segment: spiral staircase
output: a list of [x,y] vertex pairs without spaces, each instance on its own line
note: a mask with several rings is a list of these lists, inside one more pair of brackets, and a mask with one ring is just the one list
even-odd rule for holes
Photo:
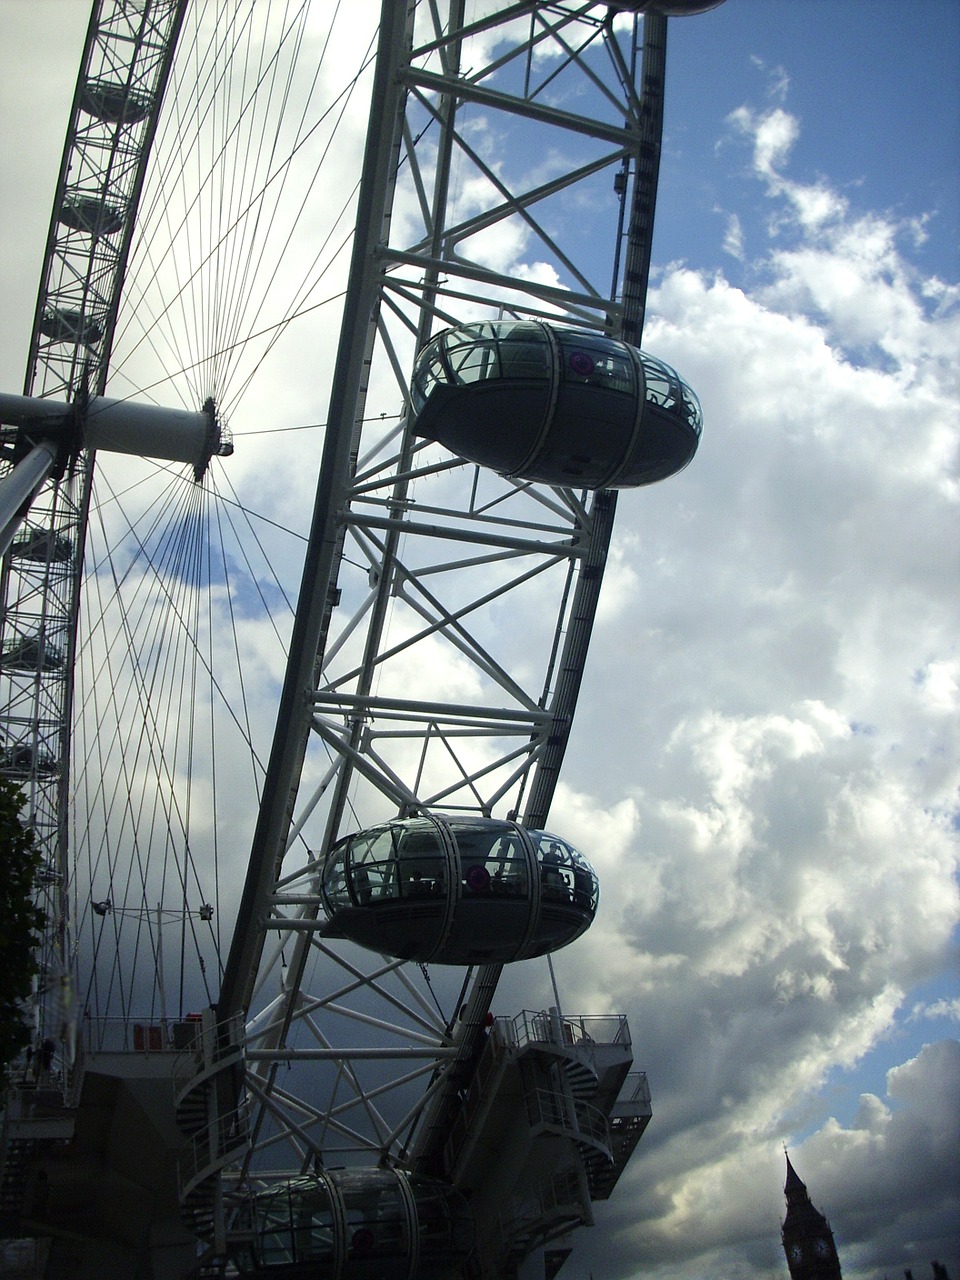
[[220,1275],[227,1248],[223,1196],[224,1170],[241,1163],[249,1148],[249,1132],[243,1101],[243,1022],[239,1017],[218,1023],[215,1010],[207,1010],[194,1021],[192,1034],[173,1067],[175,1115],[178,1128],[188,1139],[178,1156],[178,1182],[181,1214],[185,1224],[205,1246],[194,1275]]
[[[498,1018],[493,1022],[444,1149],[442,1174],[468,1196],[477,1222],[478,1239],[510,1241],[508,1254],[495,1261],[505,1274],[533,1249],[560,1239],[577,1226],[592,1223],[592,1202],[608,1198],[652,1114],[645,1075],[631,1072],[632,1054],[627,1020],[621,1016],[569,1017],[554,1010],[544,1013],[523,1012],[514,1019]],[[564,1249],[553,1249],[560,1264]]]

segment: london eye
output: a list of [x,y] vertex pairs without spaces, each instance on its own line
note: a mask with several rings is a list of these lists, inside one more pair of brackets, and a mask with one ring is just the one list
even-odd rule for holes
[[[563,1009],[548,957],[589,928],[602,892],[590,856],[552,827],[550,810],[577,704],[619,493],[664,479],[691,461],[702,429],[699,401],[679,373],[641,348],[660,153],[668,18],[713,5],[553,2],[345,5],[96,0],[89,27],[57,185],[23,389],[1,394],[3,610],[0,632],[0,768],[19,785],[41,860],[35,892],[45,920],[30,1011],[37,1053],[13,1075],[3,1129],[5,1233],[34,1241],[36,1275],[474,1277],[555,1274],[593,1203],[610,1196],[652,1113],[622,1015]],[[529,971],[507,985],[536,1006],[493,1011],[503,977]]]

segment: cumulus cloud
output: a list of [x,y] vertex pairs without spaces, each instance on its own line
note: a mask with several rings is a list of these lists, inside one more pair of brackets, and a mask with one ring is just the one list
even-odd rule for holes
[[947,999],[941,999],[928,1003],[917,1003],[913,1008],[911,1015],[911,1020],[942,1018],[960,1022],[960,997],[951,1000]]
[[[956,1138],[960,1116],[960,1042],[942,1041],[926,1045],[917,1057],[888,1072],[886,1096],[862,1095],[857,1113],[847,1126],[830,1117],[811,1138],[790,1148],[790,1159],[806,1184],[813,1203],[831,1222],[845,1276],[895,1275],[907,1267],[924,1276],[932,1259],[952,1263],[960,1201],[956,1187]],[[597,1273],[612,1276],[719,1274],[758,1276],[786,1271],[778,1232],[786,1208],[781,1190],[786,1172],[782,1148],[756,1131],[712,1133],[704,1126],[695,1135],[707,1159],[690,1169],[676,1143],[659,1150],[647,1176],[631,1186],[641,1208],[633,1221],[613,1203],[602,1213],[593,1265]],[[618,1263],[618,1258],[642,1256],[642,1270]]]
[[911,1267],[923,1274],[932,1259],[951,1261],[956,1247],[956,1225],[960,1218],[960,1193],[957,1188],[956,1140],[960,1132],[960,1040],[945,1040],[926,1045],[916,1057],[886,1073],[886,1099],[864,1094],[853,1122],[846,1127],[831,1119],[796,1151],[795,1163],[833,1224],[846,1270],[873,1274]]
[[[826,1119],[815,1096],[830,1072],[854,1067],[901,1025],[930,1026],[931,1039],[957,1011],[949,998],[917,1003],[910,990],[950,966],[957,919],[958,676],[956,643],[958,391],[954,369],[958,318],[953,287],[921,274],[909,258],[916,228],[887,214],[857,209],[824,178],[803,184],[789,173],[800,125],[780,101],[771,109],[742,108],[730,117],[765,191],[767,251],[753,230],[750,293],[679,263],[666,268],[652,292],[644,344],[679,368],[702,395],[706,424],[700,455],[680,478],[621,503],[619,537],[637,571],[637,590],[601,620],[568,774],[579,786],[562,792],[553,811],[604,869],[600,919],[573,957],[556,960],[572,1005],[629,1012],[639,1064],[650,1071],[655,1117],[594,1237],[576,1248],[584,1268],[609,1277],[781,1274],[782,1150],[796,1131],[814,1132],[791,1152],[814,1198],[834,1223],[846,1275],[888,1274],[938,1258],[955,1268],[958,1045],[938,1042],[888,1074],[886,1096],[864,1095],[855,1119]],[[726,250],[749,243],[744,227],[730,219]]]

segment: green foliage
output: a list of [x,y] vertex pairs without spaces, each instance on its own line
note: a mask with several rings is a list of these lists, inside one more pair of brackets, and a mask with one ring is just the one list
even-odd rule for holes
[[32,831],[24,827],[20,817],[25,798],[21,789],[9,779],[0,777],[0,1078],[4,1075],[8,1065],[29,1041],[32,1029],[24,1021],[23,1001],[30,994],[32,978],[37,968],[35,949],[44,921],[43,913],[34,905],[32,893],[35,878],[41,859]]

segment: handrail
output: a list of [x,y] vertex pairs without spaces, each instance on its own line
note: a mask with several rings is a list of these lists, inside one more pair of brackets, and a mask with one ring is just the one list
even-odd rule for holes
[[[197,1022],[197,1033],[192,1043],[179,1051],[173,1065],[171,1073],[176,1097],[178,1101],[194,1083],[232,1065],[242,1056],[244,1021],[243,1014],[237,1014],[216,1023],[201,1021]],[[226,1053],[221,1046],[230,1046]]]
[[[86,1013],[77,1025],[77,1052],[82,1048],[88,1053],[124,1053],[180,1055],[184,1047],[176,1043],[176,1035],[179,1028],[186,1026],[199,1026],[202,1015],[191,1014],[184,1017],[170,1017],[162,1018],[149,1014],[126,1016],[92,1016]],[[142,1035],[142,1044],[135,1043]]]
[[575,1216],[578,1221],[585,1221],[585,1209],[582,1183],[576,1165],[569,1165],[556,1173],[544,1177],[525,1198],[512,1197],[498,1214],[501,1238],[515,1240],[534,1235],[544,1239],[552,1238],[556,1231],[549,1228],[550,1223],[561,1224],[565,1219]]
[[641,1103],[651,1108],[652,1098],[646,1071],[628,1072],[619,1096],[616,1101],[616,1105],[636,1103]]
[[[85,1013],[78,1026],[77,1043],[89,1053],[174,1053],[169,1034],[175,1020],[157,1018],[148,1014],[141,1017],[111,1016],[92,1016]],[[145,1034],[142,1047],[133,1045],[134,1031],[138,1026],[147,1031],[154,1028],[159,1034],[155,1037]]]
[[[484,1096],[486,1084],[495,1069],[504,1050],[517,1050],[527,1046],[548,1045],[565,1049],[579,1049],[609,1044],[630,1045],[630,1036],[626,1015],[560,1015],[553,1011],[548,1012],[524,1010],[514,1017],[500,1016],[495,1019],[489,1036],[452,1124],[444,1146],[445,1162],[448,1168],[452,1166],[462,1148],[473,1118]],[[639,1076],[630,1100],[650,1101],[645,1073],[629,1073],[627,1081]],[[610,1136],[606,1116],[602,1116],[603,1126],[598,1135],[604,1146],[609,1150]],[[592,1136],[596,1128],[588,1123],[587,1130]]]
[[196,1186],[247,1148],[249,1135],[249,1122],[245,1107],[235,1114],[219,1117],[197,1132],[181,1149],[177,1156],[178,1183],[181,1203]]
[[552,1010],[548,1012],[524,1010],[513,1018],[499,1016],[495,1021],[496,1029],[504,1043],[519,1048],[531,1044],[546,1044],[563,1047],[605,1045],[619,1044],[629,1047],[631,1040],[626,1016],[621,1014],[602,1015],[568,1015]]
[[527,1114],[531,1127],[539,1123],[556,1127],[573,1137],[600,1147],[609,1154],[611,1146],[610,1129],[607,1118],[603,1112],[589,1104],[574,1100],[563,1091],[539,1087],[526,1093]]

